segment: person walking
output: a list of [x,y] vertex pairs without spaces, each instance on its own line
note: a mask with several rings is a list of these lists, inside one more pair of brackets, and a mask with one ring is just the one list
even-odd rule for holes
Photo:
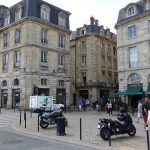
[[79,111],[82,111],[82,98],[79,102]]
[[145,98],[142,109],[143,109],[143,116],[144,124],[144,128],[146,128],[148,115],[148,98]]
[[142,104],[140,99],[138,102],[137,117],[138,118],[137,122],[138,124],[141,117],[142,119]]
[[109,116],[112,115],[112,104],[111,99],[110,101],[108,101],[107,105],[106,103],[108,110]]

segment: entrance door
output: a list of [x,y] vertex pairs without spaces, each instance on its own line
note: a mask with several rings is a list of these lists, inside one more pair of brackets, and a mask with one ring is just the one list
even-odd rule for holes
[[142,95],[132,95],[131,98],[131,105],[133,108],[137,108],[138,106],[138,101],[141,100],[142,100]]
[[64,89],[57,89],[56,98],[56,103],[60,104],[58,103],[60,103],[65,105],[66,103],[66,90]]
[[2,100],[1,105],[2,103],[2,108],[6,108],[7,107],[8,95],[8,90],[6,88],[5,90],[3,89],[1,93],[2,93]]
[[19,108],[20,104],[20,89],[14,89],[13,92],[13,97],[12,108]]
[[100,97],[102,100],[103,105],[106,105],[107,101],[108,103],[109,91],[107,90],[100,90]]

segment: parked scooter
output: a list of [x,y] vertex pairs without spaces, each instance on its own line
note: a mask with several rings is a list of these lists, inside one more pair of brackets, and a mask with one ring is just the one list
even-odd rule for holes
[[[44,129],[45,129],[50,125],[58,124],[57,123],[57,118],[59,117],[63,117],[64,116],[61,110],[56,110],[50,113],[48,113],[44,112],[44,113],[40,115],[40,127]],[[69,125],[68,124],[67,118],[65,118],[65,126]]]
[[134,136],[136,133],[136,129],[134,125],[133,124],[132,118],[131,117],[127,112],[123,112],[117,116],[117,118],[118,120],[107,119],[103,118],[105,119],[99,119],[98,128],[99,130],[100,128],[100,135],[104,140],[108,140],[109,138],[109,136],[121,134],[128,134],[130,136]]

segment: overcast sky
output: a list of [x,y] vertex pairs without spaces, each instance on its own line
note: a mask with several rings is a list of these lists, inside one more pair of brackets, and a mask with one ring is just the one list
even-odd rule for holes
[[[124,7],[128,4],[133,2],[137,2],[139,0],[45,0],[45,1],[70,12],[71,13],[70,20],[70,29],[74,31],[79,27],[81,27],[85,24],[89,24],[90,22],[90,17],[93,16],[94,18],[99,20],[99,25],[103,25],[105,29],[106,27],[110,28],[111,32],[117,33],[114,27],[117,20],[119,10]],[[15,4],[21,0],[0,0],[0,5],[4,5],[9,7]]]

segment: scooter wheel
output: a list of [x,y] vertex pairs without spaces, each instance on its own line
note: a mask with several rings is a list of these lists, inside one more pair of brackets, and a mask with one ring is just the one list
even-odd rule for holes
[[109,139],[109,135],[108,128],[104,127],[103,126],[100,130],[100,136],[101,136],[103,140],[108,140]]
[[128,134],[130,136],[134,136],[136,133],[136,129],[133,124],[129,129]]
[[40,127],[44,129],[45,129],[50,125],[48,123],[43,121],[44,120],[40,120]]

